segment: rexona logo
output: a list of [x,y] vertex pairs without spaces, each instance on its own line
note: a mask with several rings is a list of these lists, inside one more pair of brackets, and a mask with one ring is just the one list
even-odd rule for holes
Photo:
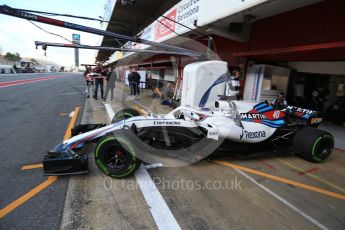
[[248,119],[261,120],[266,119],[266,118],[263,114],[255,113],[241,113],[240,115],[242,120]]
[[242,134],[240,136],[241,141],[243,138],[247,139],[251,139],[264,138],[266,137],[266,135],[265,131],[262,131],[250,132],[242,130]]
[[181,124],[181,122],[175,121],[154,121],[154,125],[158,125],[173,126],[180,126]]

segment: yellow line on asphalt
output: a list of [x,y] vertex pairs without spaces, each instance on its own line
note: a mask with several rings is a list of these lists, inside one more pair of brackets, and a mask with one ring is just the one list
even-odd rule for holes
[[[52,184],[57,180],[57,176],[49,176],[47,180],[42,183],[27,193],[23,195],[2,209],[0,211],[0,219],[1,219],[18,207],[36,195],[47,187]],[[64,140],[70,139],[71,135],[71,129],[73,128],[80,110],[80,107],[76,107],[74,113],[73,117],[71,119],[67,129],[65,133]],[[24,166],[23,165],[22,170],[34,168],[38,168],[40,166],[44,166],[41,164],[37,164],[35,165],[30,165]]]
[[19,206],[26,202],[26,201],[30,199],[43,190],[50,185],[54,183],[57,179],[57,177],[55,176],[49,176],[48,179],[33,189],[8,205],[4,208],[0,210],[0,219],[2,218],[15,209]]
[[27,170],[39,168],[43,168],[43,164],[35,164],[31,165],[26,165],[21,168],[21,170]]
[[68,127],[65,134],[63,141],[64,139],[64,141],[70,138],[71,136],[71,130],[74,126],[75,123],[78,116],[78,114],[81,108],[80,107],[76,107],[74,111],[74,113],[73,117],[72,117]]
[[[331,187],[345,194],[345,188],[342,188],[342,187],[335,184],[329,181],[318,176],[313,174],[305,173],[305,175],[310,177],[314,179]],[[277,160],[291,168],[298,171],[303,172],[303,169],[302,169],[295,165],[291,163],[281,159],[275,158]]]
[[236,169],[246,172],[247,172],[264,177],[283,183],[291,185],[315,192],[332,197],[343,200],[345,200],[345,195],[336,193],[326,190],[315,187],[298,182],[287,179],[269,174],[259,171],[253,169],[223,161],[216,160],[212,162],[222,165]]

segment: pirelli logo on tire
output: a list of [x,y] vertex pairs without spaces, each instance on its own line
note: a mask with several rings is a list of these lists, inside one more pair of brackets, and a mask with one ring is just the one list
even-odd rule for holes
[[96,162],[99,167],[105,174],[109,174],[109,172],[107,168],[102,162],[100,159],[97,159]]

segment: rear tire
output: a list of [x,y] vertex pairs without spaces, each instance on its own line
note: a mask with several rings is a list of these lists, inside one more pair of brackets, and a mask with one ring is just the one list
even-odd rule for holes
[[112,124],[123,120],[131,118],[136,116],[140,116],[140,113],[136,110],[131,108],[128,108],[121,110],[115,114],[112,120]]
[[97,165],[103,173],[111,177],[116,178],[124,178],[130,176],[137,170],[141,163],[141,162],[136,156],[134,149],[128,141],[124,138],[119,138],[111,136],[102,138],[98,143],[95,149],[95,154],[94,152],[95,160]]
[[334,139],[332,135],[328,132],[311,127],[306,127],[297,132],[293,139],[293,144],[292,142],[294,148],[302,158],[315,163],[321,163],[329,157],[332,152],[334,145]]

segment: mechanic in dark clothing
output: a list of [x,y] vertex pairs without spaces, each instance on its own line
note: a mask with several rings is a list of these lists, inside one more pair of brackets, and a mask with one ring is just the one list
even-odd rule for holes
[[274,108],[275,109],[280,110],[284,109],[287,105],[287,102],[284,97],[284,93],[279,93],[277,96],[277,98],[273,100],[272,104]]
[[103,80],[106,75],[106,72],[102,67],[100,63],[98,63],[96,68],[94,70],[95,73],[99,74],[99,76],[95,77],[95,89],[93,97],[97,100],[98,87],[100,87],[101,91],[101,97],[103,100]]
[[132,74],[130,73],[132,73],[132,69],[129,70],[130,72],[128,75],[128,82],[130,90],[130,95],[133,95],[132,80]]
[[175,108],[177,107],[176,104],[172,99],[174,95],[175,87],[176,87],[174,83],[169,82],[166,86],[163,86],[163,85],[161,82],[158,87],[154,89],[154,95],[158,95],[161,99],[161,104],[164,105],[171,106],[169,107]]
[[329,93],[328,86],[327,84],[318,83],[318,85],[316,89],[312,92],[312,95],[313,109],[321,111],[323,111],[325,102],[326,102],[326,98]]
[[139,85],[140,83],[140,78],[141,78],[138,72],[137,72],[135,67],[134,66],[131,70],[131,72],[128,77],[129,82],[131,86],[131,93],[133,90],[133,93],[136,97],[136,95],[140,95]]

